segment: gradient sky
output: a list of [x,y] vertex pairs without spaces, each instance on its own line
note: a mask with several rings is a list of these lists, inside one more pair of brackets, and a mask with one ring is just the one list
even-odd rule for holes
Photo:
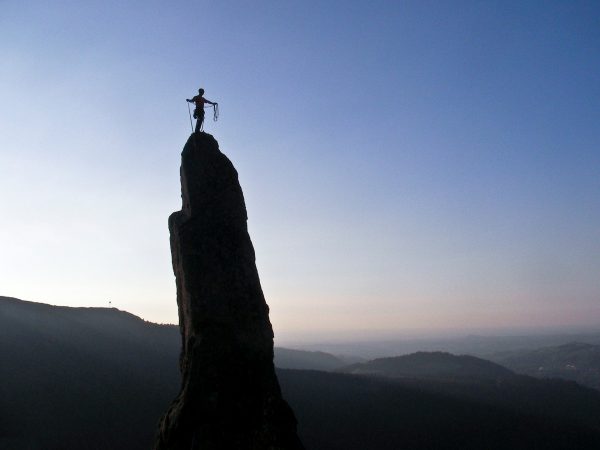
[[167,215],[180,208],[179,155],[191,129],[185,99],[204,86],[207,99],[220,102],[221,118],[205,125],[238,169],[249,212],[249,229],[257,254],[257,263],[277,337],[284,338],[371,336],[387,332],[505,327],[600,325],[600,3],[596,1],[256,1],[0,1],[0,294],[49,303],[76,306],[116,306],[152,321],[176,323],[177,313],[167,227]]

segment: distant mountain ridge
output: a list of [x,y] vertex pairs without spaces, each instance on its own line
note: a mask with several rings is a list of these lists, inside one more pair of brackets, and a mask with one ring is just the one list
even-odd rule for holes
[[[11,335],[22,335],[28,338],[36,338],[42,341],[50,335],[55,343],[64,342],[68,345],[72,345],[74,341],[82,345],[89,344],[92,351],[111,351],[115,357],[119,355],[118,343],[126,343],[136,345],[160,354],[171,355],[174,347],[179,345],[179,329],[173,325],[161,325],[146,321],[128,312],[114,308],[92,307],[70,307],[31,302],[9,297],[0,297],[0,319],[2,323],[0,330],[0,337]],[[111,346],[107,348],[102,347],[105,342]]]
[[[126,312],[107,308],[79,308],[59,307],[0,296],[0,450],[143,450],[151,446],[157,420],[179,388],[178,364],[180,337],[176,326],[152,324]],[[582,449],[600,448],[600,393],[573,383],[557,380],[541,380],[519,375],[498,379],[486,371],[479,377],[448,376],[449,365],[428,378],[423,365],[412,364],[424,375],[404,378],[387,378],[310,370],[279,370],[283,392],[298,415],[300,434],[308,450],[393,450],[406,447],[412,450],[439,449]],[[336,356],[299,352],[306,364],[334,363]],[[465,367],[480,367],[471,360],[434,352],[433,358],[439,361],[460,361]],[[432,358],[432,353],[411,358]]]
[[328,353],[316,351],[307,351],[291,349],[279,347],[275,347],[275,357],[274,361],[276,366],[283,369],[295,369],[312,370],[331,371],[342,367],[346,365],[344,360]]
[[3,424],[8,424],[4,432],[5,442],[0,441],[0,448],[33,449],[119,448],[120,442],[128,442],[132,449],[147,449],[151,447],[156,421],[171,397],[176,394],[178,386],[177,360],[180,337],[177,327],[146,322],[132,314],[112,308],[71,308],[24,301],[0,296],[0,353],[3,362],[0,366],[0,431]]
[[[305,344],[301,346],[303,350],[322,351],[337,355],[355,355],[367,360],[410,354],[420,351],[432,352],[437,351],[442,351],[454,354],[467,354],[486,359],[491,355],[506,352],[511,352],[525,350],[533,350],[544,347],[563,345],[569,342],[583,342],[600,346],[600,332],[589,330],[585,332],[566,332],[553,334],[539,333],[520,335],[470,335],[466,336],[418,338],[412,337],[377,340],[352,341]],[[600,323],[597,328],[600,329]]]
[[[157,351],[166,353],[171,356],[180,351],[180,335],[178,325],[158,324],[144,320],[136,315],[115,308],[97,307],[77,307],[59,306],[23,300],[11,297],[0,296],[0,320],[3,324],[0,328],[0,337],[20,334],[22,330],[34,330],[34,335],[45,336],[50,334],[57,340],[77,338],[80,342],[92,339],[94,334],[103,336],[110,340],[127,341],[145,346],[149,344]],[[292,369],[333,370],[346,365],[345,361],[329,353],[314,351],[308,351],[275,347],[275,362],[277,367]]]
[[364,375],[374,375],[395,378],[463,378],[492,379],[513,376],[513,372],[497,364],[470,355],[455,355],[445,352],[418,352],[408,355],[386,358],[379,358],[365,363],[355,364],[339,369],[340,372]]
[[507,352],[490,355],[491,359],[519,373],[541,378],[561,378],[575,381],[583,385],[600,390],[600,345],[577,342],[573,342],[562,345],[545,347],[534,350],[526,350],[515,352]]

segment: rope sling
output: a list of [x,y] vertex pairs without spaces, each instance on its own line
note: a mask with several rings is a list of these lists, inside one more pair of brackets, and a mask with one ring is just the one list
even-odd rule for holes
[[[213,110],[213,121],[217,122],[219,115],[219,110],[218,103],[213,104],[208,107],[210,108],[212,106]],[[191,131],[194,132],[194,130],[192,120],[192,116],[189,101],[188,104],[188,110],[190,123]],[[203,122],[200,130],[203,131]],[[194,118],[196,118],[196,116],[194,113]]]
[[191,113],[190,104],[191,103],[187,102],[188,108],[189,117],[191,129],[192,133],[194,131],[193,126]]

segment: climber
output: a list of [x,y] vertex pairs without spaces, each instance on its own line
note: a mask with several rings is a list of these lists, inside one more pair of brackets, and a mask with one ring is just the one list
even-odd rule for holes
[[[191,103],[195,103],[196,106],[194,110],[193,116],[196,120],[196,124],[195,131],[197,134],[201,130],[204,119],[205,114],[204,109],[204,104],[207,103],[214,106],[216,108],[219,105],[215,102],[211,102],[203,97],[204,89],[200,88],[198,92],[200,93],[191,99],[186,99],[187,102]],[[215,120],[216,120],[216,110],[215,108]]]

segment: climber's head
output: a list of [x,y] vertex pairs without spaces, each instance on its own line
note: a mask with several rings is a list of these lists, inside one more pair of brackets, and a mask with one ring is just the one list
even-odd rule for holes
[[205,92],[204,89],[200,88],[198,91],[200,96],[201,94],[201,97],[204,93]]

